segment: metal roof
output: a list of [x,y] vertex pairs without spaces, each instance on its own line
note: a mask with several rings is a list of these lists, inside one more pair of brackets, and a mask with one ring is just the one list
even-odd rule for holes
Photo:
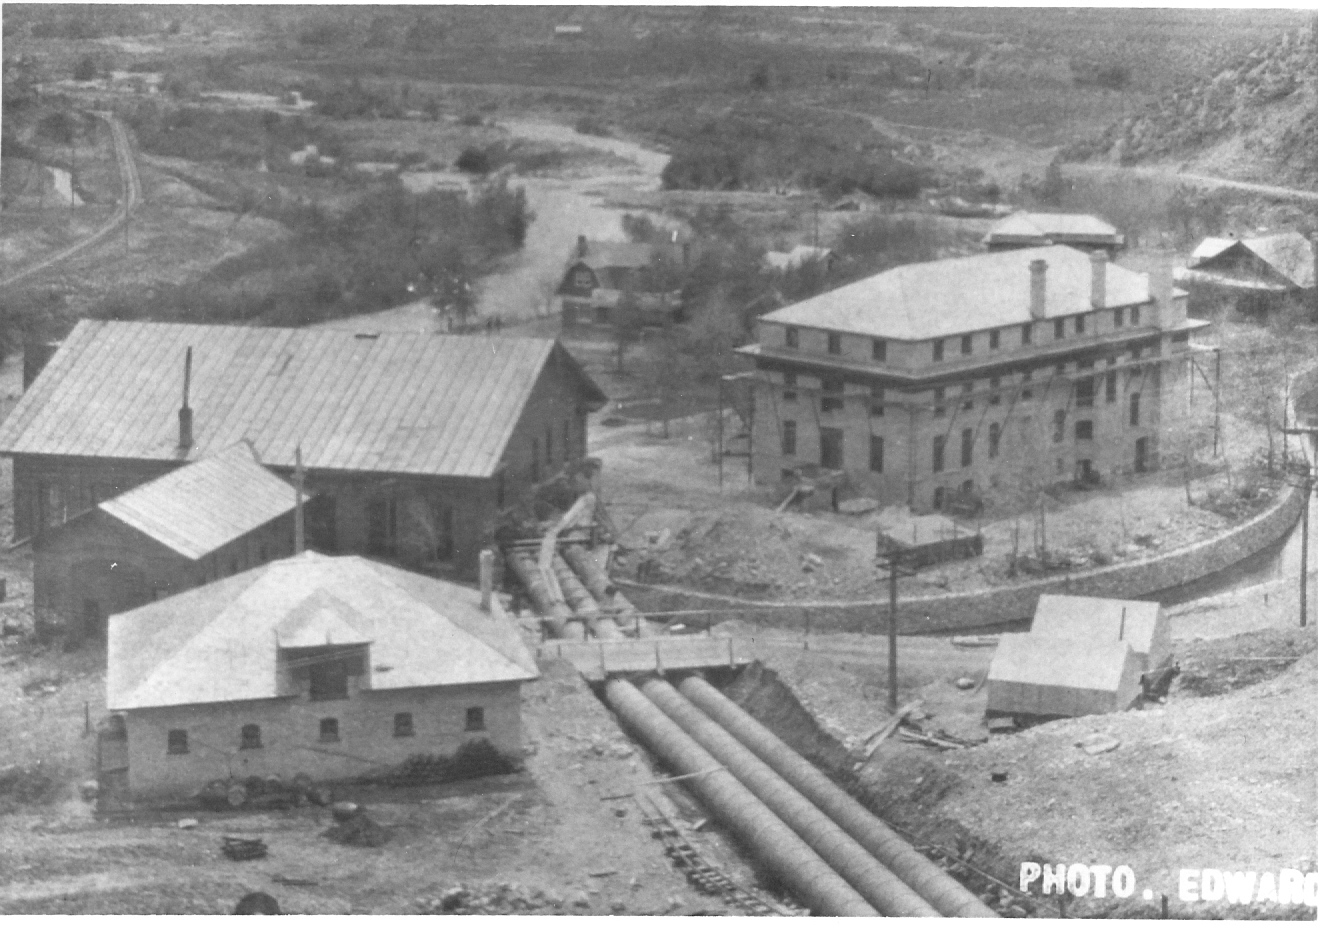
[[296,508],[296,489],[261,466],[249,445],[240,443],[220,453],[178,469],[99,504],[100,510],[194,561]]
[[327,557],[308,551],[111,617],[107,647],[107,709],[119,710],[282,697],[293,693],[280,680],[279,651],[311,646],[368,644],[370,658],[363,684],[374,690],[524,681],[539,675],[519,632],[494,598],[489,613],[479,608],[479,591],[356,557]]
[[[1041,258],[1047,264],[1044,318],[1049,319],[1092,311],[1092,270],[1090,254],[1061,245],[1003,251],[900,266],[761,316],[764,321],[902,340],[923,340],[1032,321],[1030,263]],[[1151,295],[1147,276],[1110,263],[1106,265],[1106,306],[1113,307],[1147,303]]]
[[1034,636],[1056,637],[1079,642],[1125,640],[1136,654],[1150,655],[1161,618],[1161,605],[1157,602],[1045,594],[1039,598],[1030,632]]
[[[1190,268],[1200,267],[1237,246],[1254,254],[1290,284],[1302,288],[1311,288],[1315,286],[1315,262],[1313,244],[1300,232],[1286,232],[1272,235],[1240,239],[1207,237],[1193,250],[1189,263]],[[1236,285],[1248,285],[1247,281],[1235,280]],[[1270,288],[1261,282],[1255,288]]]
[[[557,363],[580,383],[583,402],[598,407],[606,398],[557,341],[533,338],[452,336],[404,332],[367,335],[339,329],[297,329],[81,320],[0,428],[0,454],[36,454],[127,459],[197,460],[245,439],[267,466],[292,467],[298,444],[307,469],[476,477],[492,476],[542,370]],[[186,451],[177,446],[185,350],[194,352],[190,400],[194,422],[194,444]]]
[[1112,225],[1092,215],[1059,213],[1033,213],[1021,211],[1013,214],[993,226],[984,238],[985,243],[1021,240],[1037,240],[1040,244],[1057,237],[1075,239],[1088,239],[1098,243],[1121,243],[1122,237]]
[[1030,634],[1001,634],[987,678],[988,682],[1011,682],[1056,688],[1115,691],[1120,689],[1127,662],[1134,655],[1129,643],[1114,640],[1102,642],[1094,641],[1079,645],[1072,640]]
[[614,267],[631,268],[640,268],[648,266],[652,261],[656,252],[655,246],[648,243],[616,242],[588,240],[586,244],[586,252],[584,256],[580,254],[579,245],[575,247],[569,260],[569,265],[583,263],[594,269]]

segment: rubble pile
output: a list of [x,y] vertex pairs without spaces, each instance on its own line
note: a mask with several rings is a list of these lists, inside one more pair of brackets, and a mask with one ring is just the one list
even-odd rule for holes
[[459,884],[442,892],[437,896],[420,898],[417,902],[418,912],[425,914],[454,915],[505,915],[510,914],[567,915],[580,912],[579,906],[556,894],[537,888],[533,889],[513,882],[485,882],[472,885]]
[[370,818],[362,807],[355,807],[350,813],[335,813],[336,824],[327,829],[322,835],[337,844],[358,847],[377,848],[386,844],[391,838],[390,831]]

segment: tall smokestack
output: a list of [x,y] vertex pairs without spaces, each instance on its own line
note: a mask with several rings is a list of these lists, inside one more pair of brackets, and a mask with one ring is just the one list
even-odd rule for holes
[[1108,257],[1107,252],[1099,249],[1090,253],[1091,269],[1091,304],[1093,308],[1100,309],[1106,307],[1106,276]]
[[1037,259],[1030,262],[1030,314],[1032,319],[1041,320],[1045,317],[1047,262],[1041,259]]
[[492,550],[487,549],[480,552],[479,557],[480,605],[481,609],[487,613],[491,611],[494,554]]
[[193,445],[193,420],[192,411],[189,404],[190,381],[192,362],[192,349],[190,345],[186,350],[185,359],[185,372],[182,404],[178,412],[179,430],[178,445],[180,449],[187,450]]

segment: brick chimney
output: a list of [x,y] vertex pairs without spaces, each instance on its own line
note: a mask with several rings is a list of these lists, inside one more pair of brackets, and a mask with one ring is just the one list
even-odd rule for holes
[[1037,259],[1030,262],[1030,314],[1032,319],[1041,320],[1045,317],[1047,262],[1041,259]]
[[1105,250],[1097,249],[1090,254],[1091,268],[1091,304],[1093,308],[1100,309],[1106,307],[1106,276],[1108,256]]
[[1153,304],[1150,308],[1150,317],[1147,323],[1158,328],[1172,327],[1177,323],[1176,308],[1173,302],[1173,294],[1174,278],[1172,264],[1172,256],[1170,252],[1159,253],[1154,269],[1148,275],[1150,296],[1153,297]]
[[485,549],[480,552],[479,557],[480,606],[483,611],[490,612],[492,606],[493,572],[494,554],[492,550]]
[[190,379],[192,362],[192,349],[190,345],[186,350],[185,359],[185,372],[182,404],[178,413],[179,428],[178,447],[182,450],[187,450],[193,445],[193,417],[189,402]]
[[583,258],[587,256],[588,252],[588,243],[586,235],[578,235],[577,249],[578,257]]

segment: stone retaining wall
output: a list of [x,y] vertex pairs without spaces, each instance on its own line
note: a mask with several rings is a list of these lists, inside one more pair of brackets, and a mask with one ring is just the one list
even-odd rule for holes
[[[1150,596],[1224,570],[1284,537],[1302,514],[1303,491],[1287,487],[1274,506],[1218,536],[1135,561],[1069,572],[1013,585],[977,591],[901,599],[898,605],[898,627],[903,634],[977,629],[1031,618],[1040,593],[1057,593],[1133,599]],[[765,626],[840,632],[879,632],[887,629],[888,601],[791,603],[779,605],[698,592],[671,586],[652,586],[616,579],[615,583],[637,607],[649,613],[693,612],[684,617],[675,615],[671,620],[698,627],[734,618]]]

